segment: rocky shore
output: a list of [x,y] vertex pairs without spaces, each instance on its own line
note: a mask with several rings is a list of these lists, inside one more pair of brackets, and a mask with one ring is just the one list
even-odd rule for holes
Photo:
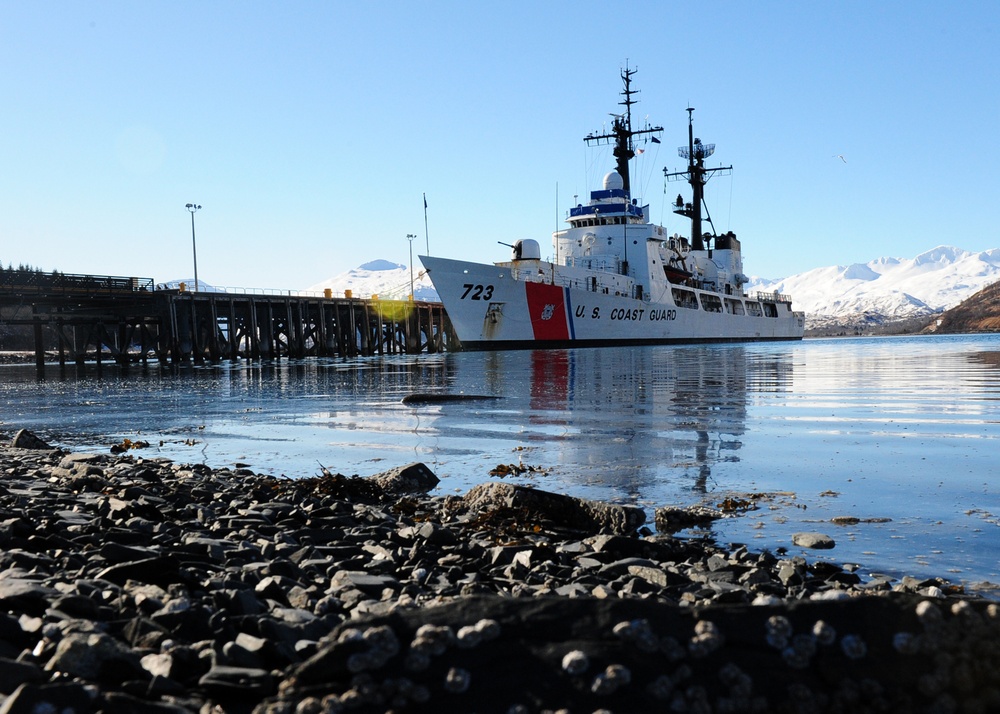
[[592,502],[501,482],[486,483],[461,496],[429,496],[438,479],[420,463],[363,479],[335,474],[292,480],[260,475],[243,466],[216,469],[142,457],[141,450],[112,454],[66,454],[21,431],[0,454],[0,714],[56,712],[244,712],[258,714],[309,714],[323,712],[924,712],[984,712],[1000,710],[1000,611],[997,604],[970,597],[943,580],[868,578],[839,565],[677,538],[670,531],[712,514],[663,508],[649,527],[640,509]]

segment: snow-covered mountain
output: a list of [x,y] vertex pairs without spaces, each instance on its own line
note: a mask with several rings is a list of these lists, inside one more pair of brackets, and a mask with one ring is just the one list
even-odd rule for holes
[[[407,298],[410,292],[411,273],[408,266],[384,260],[375,260],[335,276],[308,288],[306,292],[321,292],[326,289],[331,289],[335,295],[340,296],[347,290],[351,290],[353,297],[368,298],[377,294],[380,298],[402,300]],[[412,275],[414,300],[437,301],[438,295],[425,271],[415,265]]]
[[818,268],[779,280],[752,279],[746,291],[775,291],[792,296],[794,309],[807,312],[807,327],[829,323],[847,321],[862,315],[892,320],[935,314],[952,307],[988,285],[1000,280],[1000,249],[973,252],[950,246],[940,246],[909,259],[884,257],[862,264]]
[[[988,285],[1000,280],[1000,249],[974,252],[951,246],[940,246],[911,258],[882,257],[863,264],[824,267],[776,280],[753,278],[746,288],[747,292],[778,292],[792,296],[794,309],[807,312],[807,327],[856,322],[891,321],[939,313],[956,305]],[[328,288],[337,296],[350,289],[355,297],[369,297],[375,294],[388,299],[405,299],[410,290],[410,272],[408,266],[383,260],[375,260],[308,288],[308,292],[320,292]],[[414,268],[414,299],[435,301],[439,298],[423,269]]]

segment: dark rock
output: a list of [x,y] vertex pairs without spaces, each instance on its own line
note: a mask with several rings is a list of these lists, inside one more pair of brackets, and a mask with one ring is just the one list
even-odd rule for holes
[[802,547],[816,549],[831,549],[835,547],[835,541],[830,537],[824,534],[812,532],[799,532],[792,535],[793,544]]
[[166,628],[146,618],[140,617],[135,617],[125,624],[122,631],[122,635],[126,642],[137,648],[150,649],[158,649],[161,644],[170,634]]
[[679,574],[673,573],[663,568],[638,565],[630,565],[628,568],[628,573],[633,576],[640,578],[659,587],[664,588],[683,581],[683,578]]
[[626,579],[624,584],[618,592],[627,596],[640,596],[651,594],[657,592],[661,586],[647,579],[640,577],[634,577]]
[[277,576],[267,576],[257,583],[254,589],[255,593],[264,598],[287,605],[288,603],[286,594],[292,585],[288,579]]
[[711,570],[699,564],[688,571],[687,575],[693,581],[703,583],[714,583],[719,582],[734,583],[737,579],[735,572],[731,569],[721,570]]
[[825,579],[829,582],[836,583],[843,585],[857,585],[861,583],[861,577],[855,573],[842,572],[834,572]]
[[693,527],[704,526],[724,517],[724,512],[701,506],[693,506],[689,507],[662,507],[654,510],[654,522],[657,530],[663,533],[671,533]]
[[237,641],[232,641],[225,644],[222,649],[226,665],[247,668],[253,668],[260,669],[265,665],[260,651],[251,651]]
[[740,576],[738,580],[739,583],[752,589],[759,585],[771,582],[771,576],[767,570],[763,568],[754,567],[749,569]]
[[[104,695],[101,710],[102,714],[190,714],[191,708],[180,705],[154,701],[125,693],[109,692]],[[184,693],[184,690],[177,691],[172,689],[166,690],[159,688],[151,690],[146,686],[142,693],[147,694],[162,695],[166,694],[174,696]]]
[[33,534],[35,530],[34,525],[24,518],[18,517],[13,517],[0,521],[0,539],[21,538],[26,538]]
[[168,606],[150,616],[154,622],[168,630],[173,638],[188,642],[196,642],[208,636],[212,632],[211,621],[212,613],[206,606],[187,606],[177,609],[172,609]]
[[609,504],[577,498],[507,483],[492,482],[477,486],[470,490],[463,499],[466,506],[474,510],[485,510],[495,508],[523,509],[562,526],[592,532],[631,534],[645,522],[645,513],[638,507]]
[[[88,474],[91,466],[97,467],[96,465],[105,461],[103,455],[92,453],[71,453],[63,455],[58,464],[59,468],[83,474]],[[100,469],[97,469],[97,473],[101,473]]]
[[199,679],[199,685],[203,687],[211,694],[225,700],[239,700],[249,698],[258,699],[275,691],[275,684],[272,676],[269,671],[263,669],[217,665],[213,667]]
[[32,640],[31,636],[25,631],[24,626],[20,623],[16,617],[6,613],[0,613],[0,645],[7,645],[13,650],[19,651],[27,646]]
[[585,586],[579,583],[570,583],[556,588],[554,593],[562,597],[585,597],[590,595],[589,589]]
[[439,480],[436,476],[425,464],[416,462],[382,472],[369,478],[386,493],[397,494],[427,493],[437,487]]
[[420,525],[415,531],[416,536],[423,539],[429,544],[438,546],[453,545],[459,541],[458,537],[452,530],[431,522],[427,522]]
[[392,576],[376,575],[361,571],[338,571],[331,580],[331,588],[335,591],[345,588],[352,588],[371,595],[380,595],[385,588],[398,589],[401,583]]
[[715,580],[711,580],[706,584],[716,593],[713,597],[713,602],[718,603],[744,603],[748,601],[749,597],[747,591],[743,588],[730,582]]
[[154,549],[134,546],[126,546],[116,542],[109,542],[101,545],[98,554],[108,562],[114,564],[132,561],[140,561],[160,555]]
[[179,562],[174,556],[160,556],[115,564],[104,569],[98,573],[97,577],[123,586],[129,580],[155,584],[165,587],[179,581]]
[[234,614],[241,615],[257,615],[267,611],[266,605],[259,599],[254,591],[242,589],[241,590],[227,591],[216,594],[219,602],[227,603],[227,609]]
[[10,443],[11,448],[41,450],[53,450],[53,447],[27,429],[21,429],[15,435]]
[[36,581],[23,578],[12,577],[0,578],[0,607],[9,611],[37,616],[43,614],[48,607],[49,598],[59,595],[56,591]]
[[154,679],[148,686],[154,686],[159,678],[165,678],[186,687],[191,687],[210,669],[210,662],[199,657],[197,652],[189,647],[173,647],[168,652],[145,655],[141,661],[142,666]]
[[[54,560],[47,555],[32,552],[18,548],[11,548],[0,556],[0,565],[1,569],[15,568],[23,570],[46,570],[54,564]],[[33,540],[35,536],[31,536],[25,544],[26,547],[33,546],[37,547],[48,539]]]
[[99,632],[72,633],[60,640],[53,655],[45,666],[46,671],[61,672],[69,675],[91,680],[102,680],[118,682],[144,675],[138,656],[124,644],[110,636]]
[[636,557],[644,555],[648,545],[645,541],[636,538],[620,535],[603,534],[587,538],[584,542],[590,546],[595,553],[612,553],[619,557]]
[[645,568],[656,569],[657,565],[655,562],[644,558],[624,558],[604,565],[600,570],[600,574],[606,577],[613,578],[628,572],[633,568]]
[[718,554],[714,554],[706,560],[706,565],[710,571],[714,572],[726,569],[731,569],[732,565],[728,559]]
[[0,657],[0,694],[10,694],[19,686],[26,683],[33,684],[40,684],[45,678],[43,672],[37,665],[31,662],[26,662]]
[[80,595],[66,595],[54,600],[51,604],[51,608],[72,617],[84,619],[96,620],[100,619],[100,609],[97,602],[88,597]]
[[0,714],[39,714],[43,712],[59,712],[59,714],[82,714],[93,711],[93,695],[83,684],[75,683],[34,684],[26,683],[19,686],[0,706]]

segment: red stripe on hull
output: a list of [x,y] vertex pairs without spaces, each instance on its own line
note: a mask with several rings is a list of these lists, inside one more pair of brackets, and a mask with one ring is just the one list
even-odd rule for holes
[[528,309],[535,340],[569,340],[569,331],[565,301],[565,290],[561,287],[549,284],[528,282],[525,286]]

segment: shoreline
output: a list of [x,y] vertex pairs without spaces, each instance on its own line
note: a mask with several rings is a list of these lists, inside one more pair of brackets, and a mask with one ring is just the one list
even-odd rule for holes
[[[428,496],[438,479],[418,463],[365,478],[330,474],[296,481],[260,475],[245,467],[215,469],[158,458],[0,446],[0,713],[46,704],[80,711],[247,712],[258,714],[351,711],[654,711],[672,706],[691,711],[790,711],[804,703],[813,711],[880,711],[886,706],[917,711],[956,702],[963,707],[1000,705],[995,672],[1000,670],[1000,608],[941,579],[867,580],[836,564],[676,538],[644,526],[641,509],[593,502],[499,482],[481,484],[462,496]],[[22,432],[18,443],[44,447]]]

